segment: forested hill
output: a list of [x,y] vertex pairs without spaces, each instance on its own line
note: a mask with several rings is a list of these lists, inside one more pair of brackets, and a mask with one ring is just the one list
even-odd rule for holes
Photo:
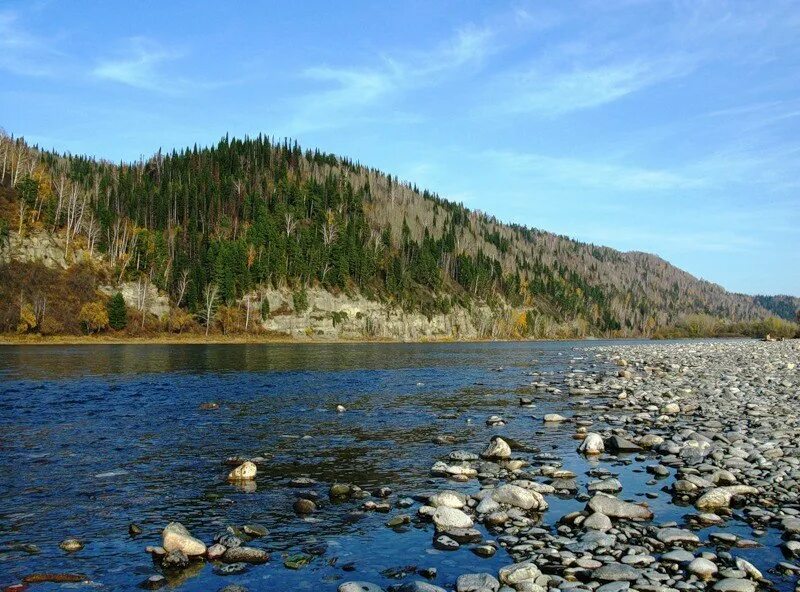
[[[414,185],[342,157],[301,149],[297,144],[261,136],[241,140],[225,137],[216,146],[156,154],[147,160],[123,164],[38,150],[4,134],[0,139],[0,230],[8,244],[15,233],[54,232],[63,238],[68,259],[77,248],[103,260],[113,281],[145,279],[170,296],[171,305],[196,313],[202,312],[209,286],[218,288],[219,302],[234,306],[244,295],[265,286],[322,287],[332,292],[356,292],[390,306],[431,315],[478,303],[526,310],[529,323],[570,324],[585,334],[646,334],[696,312],[733,320],[766,318],[768,311],[751,297],[727,292],[720,286],[698,279],[655,256],[586,244],[536,229],[501,223],[492,217],[445,200]],[[12,322],[13,311],[5,313],[5,328]]]

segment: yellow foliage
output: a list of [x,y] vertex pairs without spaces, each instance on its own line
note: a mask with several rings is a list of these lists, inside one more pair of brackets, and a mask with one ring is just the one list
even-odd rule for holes
[[182,309],[175,309],[170,313],[169,320],[169,325],[173,331],[180,333],[191,325],[193,319],[192,315]]
[[513,332],[515,336],[520,337],[526,336],[528,332],[528,328],[527,315],[525,311],[523,311],[518,314],[513,327]]
[[98,301],[83,304],[79,316],[79,321],[85,325],[87,332],[91,333],[98,332],[108,327],[109,319],[105,303]]
[[27,303],[20,306],[20,321],[17,326],[17,333],[25,333],[35,328],[37,324],[35,313],[33,307]]

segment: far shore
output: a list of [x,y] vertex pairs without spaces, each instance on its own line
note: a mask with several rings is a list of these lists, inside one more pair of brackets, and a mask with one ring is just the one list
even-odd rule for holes
[[[343,345],[374,344],[434,344],[524,342],[536,343],[541,342],[593,341],[660,340],[645,336],[633,337],[587,337],[540,339],[513,339],[509,338],[483,339],[475,339],[435,338],[412,340],[369,338],[348,339],[336,338],[308,338],[274,335],[225,335],[213,334],[208,336],[195,334],[176,334],[145,336],[119,336],[104,334],[106,335],[60,335],[52,336],[30,335],[0,335],[0,346],[95,345],[222,345],[245,344],[260,345],[283,344]],[[705,337],[681,337],[673,339],[742,339],[751,340],[754,338],[743,336],[729,336],[717,337],[707,336]]]

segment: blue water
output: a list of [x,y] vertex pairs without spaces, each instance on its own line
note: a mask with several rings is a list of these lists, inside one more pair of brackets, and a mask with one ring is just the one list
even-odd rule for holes
[[[430,466],[455,448],[480,452],[493,434],[500,434],[561,457],[585,484],[591,463],[574,453],[573,426],[543,427],[538,417],[549,412],[571,413],[569,398],[530,390],[530,381],[545,380],[563,386],[563,371],[593,363],[593,358],[573,348],[591,346],[591,342],[571,343],[387,344],[353,345],[128,345],[0,348],[0,585],[12,584],[32,572],[79,572],[112,589],[135,589],[138,583],[158,571],[143,547],[160,544],[160,529],[177,519],[207,543],[228,525],[263,524],[271,534],[250,544],[270,550],[272,561],[234,576],[218,576],[211,564],[199,564],[170,584],[184,591],[214,590],[233,583],[259,589],[334,590],[341,581],[356,579],[387,585],[400,582],[381,572],[397,567],[437,568],[436,584],[451,588],[458,574],[479,571],[493,572],[511,561],[502,549],[490,560],[474,555],[467,544],[454,553],[432,549],[433,527],[413,524],[399,533],[383,524],[396,513],[415,513],[419,505],[387,514],[358,512],[364,500],[331,504],[326,495],[331,482],[351,482],[365,489],[388,485],[394,492],[389,500],[444,488],[475,491],[478,483],[460,484],[430,477]],[[661,494],[649,502],[656,510],[657,521],[682,520],[686,509],[675,507],[660,489],[669,479],[650,487],[640,465],[602,462],[624,480],[624,496],[632,500],[650,490]],[[255,491],[245,491],[225,481],[229,456],[267,456],[270,460],[259,468]],[[288,486],[289,479],[304,475],[319,481],[320,510],[307,520],[299,519],[291,509],[297,490]],[[775,532],[764,536],[765,548],[738,552],[766,571],[780,559]],[[325,552],[299,571],[285,568],[282,559],[313,544],[324,544]],[[545,524],[584,504],[551,496]],[[57,544],[68,536],[82,539],[87,547],[73,555],[61,551]],[[505,427],[486,427],[485,418],[497,413],[510,421]],[[433,445],[432,438],[445,434],[457,436],[459,445]],[[726,528],[752,539],[748,526],[732,520]],[[520,408],[519,396],[536,396],[536,409]],[[218,411],[203,411],[197,407],[208,400],[220,403]],[[41,551],[31,555],[14,546],[34,543]],[[145,531],[134,539],[127,534],[132,521]],[[337,403],[347,406],[347,413],[334,413]],[[781,588],[792,585],[775,577]]]

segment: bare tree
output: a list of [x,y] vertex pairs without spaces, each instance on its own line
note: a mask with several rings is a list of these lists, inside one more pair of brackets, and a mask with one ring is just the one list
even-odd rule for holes
[[188,286],[189,278],[189,269],[184,269],[181,274],[180,278],[178,282],[178,295],[176,301],[176,306],[180,306]]
[[297,225],[297,221],[293,218],[295,217],[290,213],[286,213],[284,217],[285,219],[285,231],[287,238],[293,233]]
[[246,332],[248,331],[250,314],[251,306],[251,297],[249,293],[244,296],[246,308],[245,331]]
[[326,246],[328,246],[335,241],[338,233],[333,213],[329,210],[328,210],[325,221],[322,226],[322,231],[323,241]]
[[204,308],[201,315],[204,320],[206,327],[205,335],[208,336],[211,323],[213,322],[214,316],[214,311],[216,306],[218,295],[218,286],[214,284],[209,284],[205,287],[204,294]]
[[139,279],[137,289],[136,305],[141,314],[141,328],[144,329],[145,321],[147,312],[149,297],[149,276],[143,274]]
[[69,257],[69,249],[70,243],[74,238],[81,227],[87,199],[87,194],[79,190],[76,184],[73,184],[67,198],[66,205],[66,230],[65,257]]

